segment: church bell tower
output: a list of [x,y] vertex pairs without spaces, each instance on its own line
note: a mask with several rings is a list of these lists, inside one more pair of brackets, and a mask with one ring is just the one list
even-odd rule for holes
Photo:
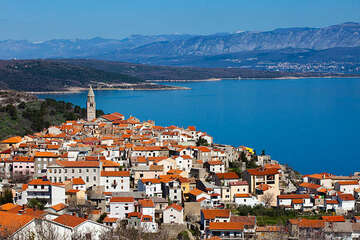
[[91,121],[96,118],[96,110],[95,95],[93,90],[90,84],[90,87],[87,98],[87,121]]

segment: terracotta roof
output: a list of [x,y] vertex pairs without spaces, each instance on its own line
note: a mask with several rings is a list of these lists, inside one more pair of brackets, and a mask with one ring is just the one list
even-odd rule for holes
[[59,157],[59,155],[55,153],[51,152],[35,152],[34,156],[37,157],[46,157],[55,158]]
[[239,177],[237,173],[235,172],[227,172],[225,173],[217,173],[216,175],[220,180],[227,179],[239,179]]
[[86,221],[86,219],[82,218],[81,218],[67,214],[64,214],[58,217],[53,220],[54,221],[63,225],[65,225],[73,228]]
[[322,220],[325,220],[327,222],[345,222],[345,217],[343,216],[322,216]]
[[211,151],[208,147],[202,146],[197,147],[198,150],[202,152],[211,152]]
[[183,209],[182,206],[181,206],[177,204],[174,203],[170,205],[165,209],[169,209],[172,208],[178,211],[181,211]]
[[153,179],[141,179],[141,180],[145,185],[145,183],[149,183],[149,182],[153,184],[160,184],[161,182],[161,180],[156,178],[151,178]]
[[248,169],[247,172],[251,175],[259,176],[270,175],[278,174],[278,169],[274,168],[266,169],[256,168],[258,169]]
[[3,238],[7,239],[8,236],[14,233],[21,228],[34,219],[34,217],[29,215],[18,215],[17,213],[5,212],[0,211],[0,237]]
[[225,164],[221,161],[208,161],[207,163],[210,165],[222,165]]
[[119,218],[115,218],[105,217],[103,221],[105,223],[116,223],[118,219]]
[[354,196],[351,194],[343,194],[339,195],[339,198],[343,201],[351,201],[355,200]]
[[7,203],[0,206],[0,211],[7,211],[12,209],[18,206],[18,205],[11,203]]
[[141,218],[142,214],[139,212],[130,212],[132,213],[128,213],[127,216],[129,218],[134,217]]
[[204,209],[200,210],[202,211],[204,218],[208,220],[208,219],[223,218],[229,218],[230,216],[230,210],[224,209]]
[[66,192],[68,193],[76,193],[80,191],[80,190],[75,189],[71,189]]
[[209,229],[212,230],[242,230],[244,229],[244,225],[242,223],[238,222],[210,222],[209,225]]
[[195,196],[201,195],[199,194],[206,193],[204,192],[196,188],[195,188],[188,193]]
[[144,208],[151,208],[155,207],[154,202],[152,200],[148,199],[143,199],[145,200],[139,200],[139,204]]
[[302,187],[316,190],[317,189],[321,187],[321,185],[311,183],[305,182],[302,183],[298,186]]
[[305,199],[293,199],[292,202],[292,204],[303,204],[304,200]]
[[323,228],[325,226],[325,222],[324,220],[302,219],[289,219],[289,222],[294,225],[298,225],[301,228]]
[[261,184],[259,185],[255,188],[261,191],[266,191],[271,188],[273,188],[267,184]]
[[104,177],[129,177],[130,175],[130,171],[101,171],[101,176]]
[[278,197],[277,195],[278,199],[299,199],[310,198],[310,195],[308,194],[285,194],[283,195],[278,195]]
[[256,228],[256,232],[280,232],[281,230],[281,226],[259,226]]
[[99,167],[99,162],[97,161],[67,161],[57,160],[56,163],[61,166],[66,167]]
[[28,184],[29,185],[51,185],[51,182],[47,180],[45,181],[41,179],[35,179],[31,180]]
[[340,181],[338,182],[337,183],[337,184],[342,185],[359,185],[359,182],[357,181]]
[[231,216],[230,218],[230,222],[239,222],[245,225],[246,226],[255,226],[256,222],[256,216]]
[[234,182],[230,182],[229,185],[232,186],[237,186],[248,185],[248,182],[246,181],[238,181]]
[[85,183],[83,179],[81,178],[73,178],[72,181],[73,184],[76,185],[84,185]]
[[110,202],[133,202],[136,200],[132,197],[112,197],[110,200]]
[[1,143],[6,144],[16,144],[21,142],[22,140],[23,139],[19,136],[14,136],[16,137],[11,137],[2,141],[1,142]]
[[249,194],[235,194],[235,198],[249,198],[252,196]]
[[54,205],[49,208],[51,208],[56,211],[57,211],[57,212],[62,210],[66,208],[67,206],[65,204],[61,203]]
[[326,204],[338,204],[340,203],[336,200],[326,200]]

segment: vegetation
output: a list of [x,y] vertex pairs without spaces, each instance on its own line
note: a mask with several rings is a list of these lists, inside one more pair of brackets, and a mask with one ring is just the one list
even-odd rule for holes
[[135,83],[142,82],[141,80],[135,77],[124,74],[104,71],[84,66],[73,65],[58,61],[48,60],[13,60],[9,61],[0,61],[0,88],[24,91],[33,91],[37,92],[42,91],[49,91],[64,90],[70,87],[88,87],[89,84],[93,82],[102,83]]
[[196,143],[197,146],[209,146],[209,145],[206,139],[200,137]]
[[[68,120],[86,119],[86,109],[72,104],[61,101],[57,101],[52,99],[46,99],[43,101],[38,100],[30,102],[22,102],[18,105],[10,104],[0,107],[0,140],[10,136],[31,134],[31,133],[40,131],[52,125],[59,125]],[[101,110],[97,110],[97,116],[105,114]]]
[[99,223],[103,223],[104,220],[107,215],[107,213],[103,213],[103,215],[102,213],[97,221]]
[[271,225],[285,225],[289,219],[297,218],[318,219],[322,216],[327,214],[325,213],[316,214],[312,212],[302,213],[298,212],[294,210],[286,210],[283,208],[271,208],[260,205],[254,207],[244,206],[244,205],[238,207],[234,212],[236,215],[245,216],[249,215],[256,216],[258,226]]
[[13,203],[13,198],[12,193],[10,189],[5,189],[5,190],[2,195],[1,197],[0,195],[0,205],[8,203]]
[[28,205],[29,208],[43,210],[45,208],[46,202],[43,200],[35,198],[29,200],[27,205]]

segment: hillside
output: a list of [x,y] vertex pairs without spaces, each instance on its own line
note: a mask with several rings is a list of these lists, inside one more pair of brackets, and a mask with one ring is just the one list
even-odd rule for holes
[[275,71],[269,71],[257,70],[246,68],[212,68],[190,67],[157,66],[119,62],[98,60],[68,59],[56,60],[70,64],[98,69],[103,71],[124,74],[137,78],[144,81],[149,80],[201,80],[213,78],[269,78],[294,77],[327,76],[327,74],[319,73],[290,73]]
[[65,90],[72,87],[87,87],[91,83],[106,83],[110,84],[117,83],[139,83],[142,81],[137,78],[113,72],[107,72],[83,66],[73,65],[62,62],[46,60],[12,60],[8,61],[0,61],[0,89],[9,89],[25,91],[54,91]]
[[[70,103],[66,103],[62,101],[58,101],[50,99],[43,100],[39,100],[35,97],[24,93],[12,91],[0,91],[0,97],[3,101],[0,102],[0,140],[10,136],[19,135],[20,136],[40,131],[52,125],[58,125],[67,120],[86,119],[86,109],[74,105]],[[97,110],[97,115],[105,114],[101,110]]]

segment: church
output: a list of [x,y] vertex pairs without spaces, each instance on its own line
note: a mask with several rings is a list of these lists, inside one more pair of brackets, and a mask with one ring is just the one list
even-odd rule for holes
[[90,87],[87,98],[87,121],[91,121],[95,119],[96,117],[96,110],[95,95],[91,85],[90,86]]

